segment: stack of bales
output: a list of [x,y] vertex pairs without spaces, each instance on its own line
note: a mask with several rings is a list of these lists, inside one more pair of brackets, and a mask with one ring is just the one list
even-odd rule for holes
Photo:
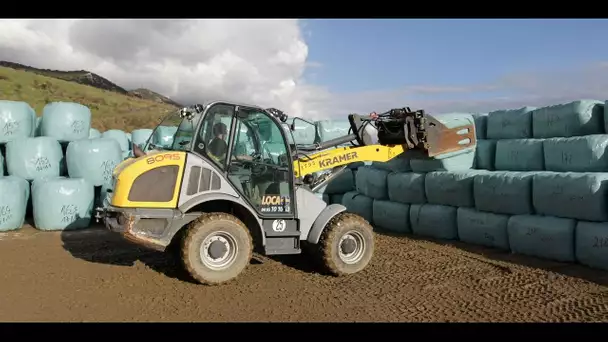
[[527,107],[474,115],[478,140],[473,162],[464,154],[451,157],[452,165],[443,164],[444,172],[419,167],[420,159],[410,158],[411,172],[386,170],[386,166],[374,165],[359,170],[356,182],[357,191],[346,195],[343,202],[350,210],[361,214],[378,227],[443,239],[459,239],[465,242],[493,247],[523,254],[564,262],[577,262],[589,266],[608,269],[608,212],[606,203],[608,194],[608,156],[605,152],[608,141],[608,121],[605,117],[603,101],[583,100],[570,103],[540,108]]
[[0,176],[0,231],[20,229],[28,213],[32,214],[35,227],[42,230],[58,230],[83,228],[89,226],[94,208],[105,195],[105,191],[111,184],[112,173],[115,166],[132,154],[131,150],[132,142],[142,146],[151,134],[151,130],[135,130],[132,134],[117,130],[110,130],[102,133],[91,127],[91,111],[85,106],[76,103],[58,102],[50,103],[45,106],[41,116],[37,117],[33,108],[25,102],[11,101],[0,101]]

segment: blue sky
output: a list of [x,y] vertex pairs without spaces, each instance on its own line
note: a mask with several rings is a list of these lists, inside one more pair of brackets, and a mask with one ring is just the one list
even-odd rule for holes
[[333,94],[353,94],[367,92],[398,92],[403,89],[403,100],[489,101],[500,99],[510,104],[518,95],[531,101],[547,102],[586,97],[608,96],[608,20],[466,20],[462,19],[444,20],[390,20],[369,20],[305,20],[303,26],[309,48],[309,67],[304,75],[307,82],[327,87]]

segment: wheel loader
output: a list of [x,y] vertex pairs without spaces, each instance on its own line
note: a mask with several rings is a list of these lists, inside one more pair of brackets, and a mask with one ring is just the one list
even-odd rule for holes
[[458,127],[449,127],[422,110],[414,111],[406,107],[372,115],[349,114],[350,131],[347,135],[324,142],[294,143],[293,131],[298,122],[313,124],[302,118],[293,118],[289,124],[289,117],[280,110],[230,102],[212,102],[181,109],[168,115],[156,129],[168,126],[178,127],[171,145],[157,145],[151,137],[143,149],[133,146],[135,156],[118,164],[113,173],[112,184],[102,205],[96,209],[96,218],[103,221],[108,229],[137,244],[160,251],[177,251],[185,269],[199,283],[209,285],[221,284],[235,279],[249,264],[253,251],[268,255],[305,254],[329,275],[340,276],[353,274],[366,268],[374,254],[374,234],[370,223],[341,204],[328,204],[314,194],[352,163],[366,161],[385,162],[410,151],[432,157],[464,150],[476,144],[474,124],[468,122]]

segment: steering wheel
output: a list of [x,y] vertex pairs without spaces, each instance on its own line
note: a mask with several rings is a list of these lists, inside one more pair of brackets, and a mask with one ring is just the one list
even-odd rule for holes
[[242,163],[251,170],[252,175],[258,176],[264,174],[267,170],[267,165],[261,164],[258,163],[262,161],[263,161],[262,158],[261,154],[254,152],[249,155],[252,157],[252,160],[248,160],[235,158],[241,163]]

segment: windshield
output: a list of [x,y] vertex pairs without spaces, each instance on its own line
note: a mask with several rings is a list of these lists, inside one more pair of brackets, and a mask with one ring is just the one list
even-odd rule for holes
[[200,113],[193,113],[194,117],[190,120],[182,118],[180,114],[181,110],[177,110],[166,116],[154,130],[147,143],[144,151],[159,150],[179,150],[184,151],[189,149],[197,124],[200,119],[201,115]]

